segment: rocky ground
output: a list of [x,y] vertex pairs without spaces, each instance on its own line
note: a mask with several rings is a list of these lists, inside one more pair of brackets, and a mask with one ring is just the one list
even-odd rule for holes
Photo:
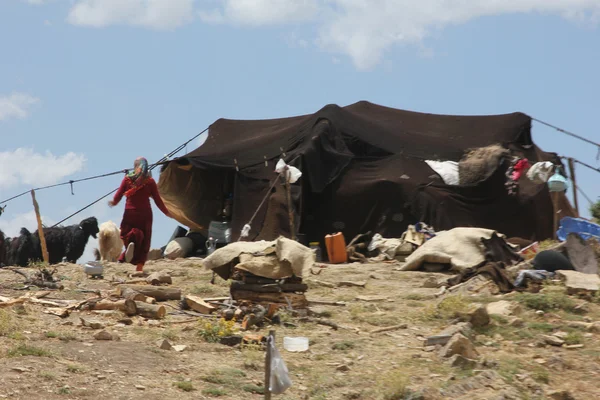
[[[600,307],[594,297],[583,299],[565,295],[565,288],[558,284],[548,285],[538,294],[518,293],[499,295],[461,293],[436,297],[436,282],[448,277],[441,274],[396,271],[397,264],[327,266],[309,280],[308,299],[343,303],[335,306],[317,305],[311,307],[314,314],[339,325],[339,329],[301,321],[289,314],[281,315],[286,326],[264,327],[257,331],[264,334],[276,328],[277,343],[290,371],[293,387],[273,399],[306,399],[589,399],[600,398]],[[258,346],[232,347],[205,341],[200,334],[205,320],[181,314],[177,302],[172,300],[167,307],[169,315],[159,322],[134,317],[131,326],[120,323],[124,316],[121,312],[73,312],[66,319],[47,313],[47,306],[30,302],[0,309],[0,398],[23,399],[244,399],[261,398],[265,354]],[[174,286],[182,288],[184,294],[212,297],[228,294],[228,283],[220,280],[211,286],[209,273],[203,269],[199,260],[154,261],[147,266],[147,271],[170,270]],[[127,279],[128,266],[112,264],[106,268],[104,280],[88,279],[78,265],[59,265],[57,274],[65,287],[63,291],[54,291],[43,299],[85,299],[92,295],[81,290],[113,291],[112,278]],[[1,296],[16,298],[24,295],[22,276],[5,269],[0,271]],[[282,349],[283,336],[307,336],[310,340],[310,350],[303,353],[291,353]],[[82,326],[80,318],[99,323],[118,340],[95,340],[100,330]],[[451,336],[448,344],[424,345],[427,338],[445,331]],[[182,351],[162,350],[157,342],[166,338],[171,344],[188,346]],[[364,287],[338,285],[343,281],[365,283]]]

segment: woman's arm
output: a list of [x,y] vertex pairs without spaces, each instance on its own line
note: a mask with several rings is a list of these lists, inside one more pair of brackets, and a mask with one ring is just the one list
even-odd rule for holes
[[127,188],[127,178],[125,177],[122,181],[120,186],[116,193],[115,194],[113,200],[109,201],[109,206],[113,207],[114,206],[118,204],[121,200]]
[[171,216],[168,210],[163,202],[161,197],[158,191],[158,188],[156,183],[153,178],[149,183],[151,191],[151,195],[154,201],[157,206],[167,217],[171,217]]

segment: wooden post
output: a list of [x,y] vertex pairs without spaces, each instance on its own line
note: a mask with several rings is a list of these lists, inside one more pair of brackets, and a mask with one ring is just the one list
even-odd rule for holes
[[575,168],[574,161],[571,157],[570,159],[569,157],[568,162],[570,173],[572,183],[573,197],[574,204],[577,215],[579,218],[578,194],[577,191],[578,190],[576,181]]
[[267,400],[271,400],[270,384],[271,372],[271,362],[272,356],[270,343],[274,344],[275,340],[275,330],[270,330],[268,339],[267,344],[266,356],[265,361],[265,378],[264,389],[265,387],[264,394],[265,392],[264,399]]
[[292,207],[291,186],[289,182],[289,168],[286,166],[284,173],[285,184],[288,207],[289,220],[291,232],[291,239],[296,240],[295,226],[294,219],[294,213]]
[[559,192],[551,192],[553,209],[553,237],[556,241],[558,239],[557,234],[559,217],[558,216],[558,204]]
[[42,222],[40,214],[39,207],[38,203],[36,199],[34,190],[31,190],[31,194],[33,202],[35,212],[38,226],[38,232],[40,240],[42,252],[43,259],[46,264],[49,264],[49,256],[45,239]]

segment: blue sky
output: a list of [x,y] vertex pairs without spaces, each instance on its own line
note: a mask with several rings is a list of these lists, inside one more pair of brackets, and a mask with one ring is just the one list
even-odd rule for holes
[[[460,114],[490,114],[521,111],[600,142],[596,119],[600,104],[600,34],[596,25],[600,20],[600,0],[411,1],[405,0],[98,0],[4,0],[0,2],[0,137],[0,201],[27,188],[127,168],[139,154],[155,161],[220,117],[247,119],[278,117],[314,112],[330,102],[344,105],[363,100],[398,108],[435,113]],[[45,224],[54,223],[119,185],[119,175],[75,185],[73,197],[68,186],[37,193]],[[535,123],[533,140],[545,150],[573,156],[598,168],[598,149]],[[36,228],[29,196],[11,202],[0,219],[0,228],[13,236],[21,226]],[[155,209],[154,247],[162,246],[177,225]],[[593,199],[600,197],[599,174],[580,167],[577,171],[580,186]],[[93,214],[101,220],[120,222],[122,206],[110,210],[104,201],[68,223]],[[588,202],[580,197],[580,207],[587,209]]]

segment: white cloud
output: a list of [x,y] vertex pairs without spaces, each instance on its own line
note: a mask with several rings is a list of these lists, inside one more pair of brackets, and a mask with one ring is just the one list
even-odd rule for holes
[[30,107],[39,102],[39,99],[30,95],[23,93],[12,93],[11,95],[5,96],[0,96],[0,121],[7,120],[13,118],[23,119],[28,116]]
[[56,156],[49,152],[43,154],[27,148],[19,148],[13,151],[8,151],[0,152],[0,188],[8,188],[20,185],[35,186],[42,186],[54,184],[64,180],[64,178],[80,170],[84,167],[86,159],[83,155],[69,152],[60,156]]
[[[37,219],[34,211],[16,215],[11,218],[7,218],[10,214],[10,204],[5,213],[0,216],[0,230],[2,230],[7,237],[18,237],[21,228],[25,227],[32,233],[37,230]],[[42,223],[46,226],[51,226],[56,222],[42,215]]]
[[194,0],[76,0],[68,15],[68,22],[75,25],[97,27],[103,27],[111,25],[135,25],[164,30],[177,28],[191,21],[193,17]]
[[319,10],[319,0],[225,0],[222,9],[214,9],[207,11],[200,11],[200,18],[205,22],[232,22],[241,25],[257,26],[279,24],[304,21],[312,19]]
[[201,13],[201,18],[206,21],[252,26],[262,26],[309,21],[317,27],[317,42],[320,47],[331,52],[349,55],[358,69],[369,69],[379,63],[386,51],[395,45],[407,43],[418,44],[434,30],[451,25],[461,24],[481,17],[506,14],[538,12],[556,14],[569,19],[598,21],[600,14],[600,0],[424,0],[418,1],[408,0],[223,0],[221,8]]

